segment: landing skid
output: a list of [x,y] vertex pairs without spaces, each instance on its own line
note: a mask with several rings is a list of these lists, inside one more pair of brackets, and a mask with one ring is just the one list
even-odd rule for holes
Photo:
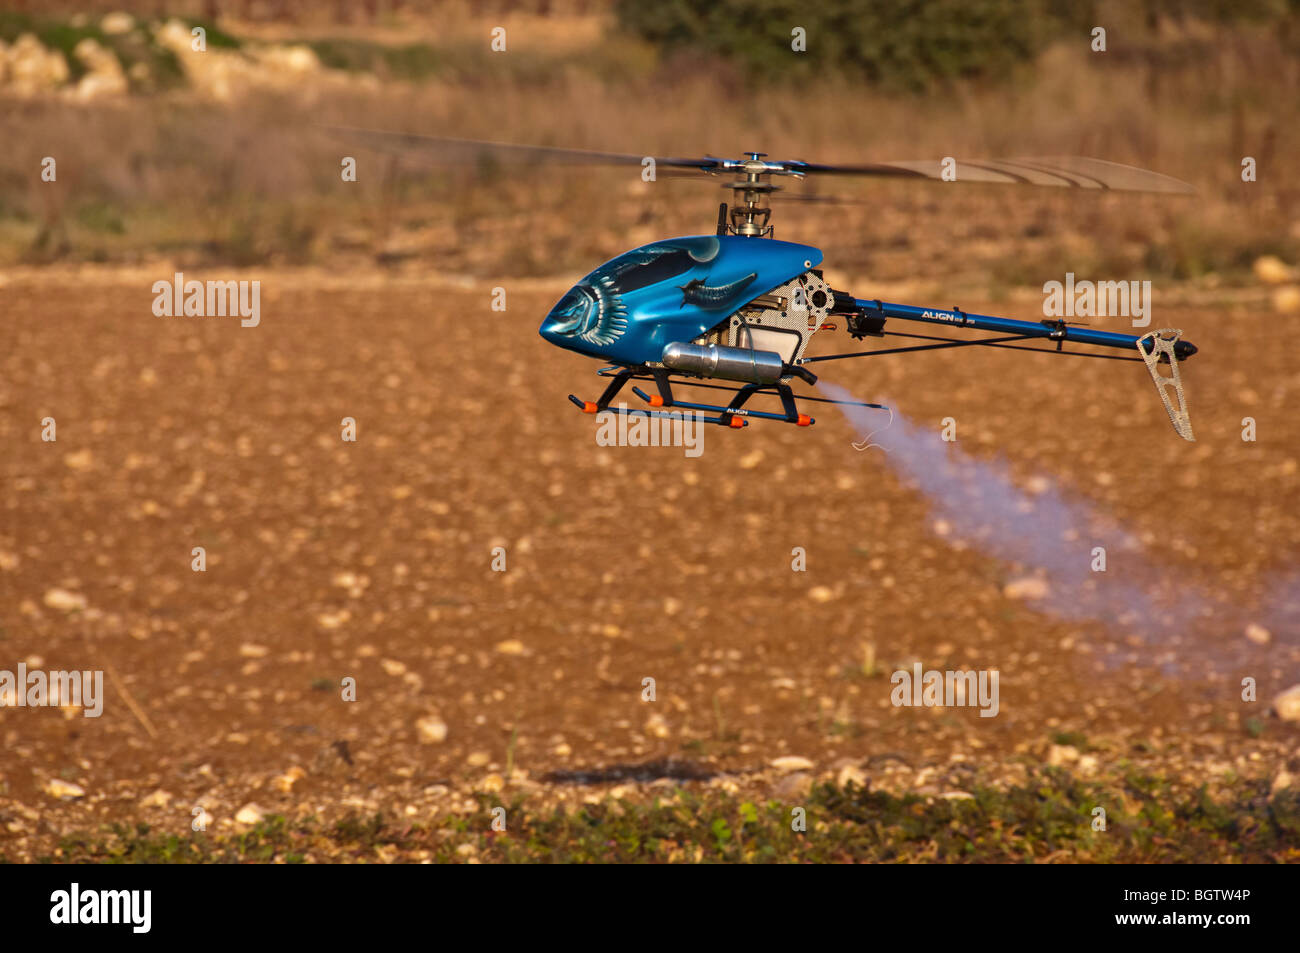
[[[672,388],[673,376],[663,368],[637,367],[612,367],[600,369],[599,374],[611,380],[597,402],[584,401],[571,394],[568,399],[585,413],[594,414],[605,412],[660,417],[676,417],[667,411],[671,408],[703,413],[697,417],[703,422],[739,429],[748,426],[748,418],[773,420],[805,427],[815,424],[815,418],[800,412],[794,394],[788,385],[779,383],[769,385],[747,384],[737,387],[726,387],[693,379],[676,378],[679,385],[723,390],[735,394],[726,406],[675,399]],[[629,380],[654,381],[658,393],[650,394],[635,385],[632,391],[654,410],[629,409],[609,405]],[[756,393],[780,397],[783,412],[776,413],[751,409],[745,406]],[[802,399],[825,403],[850,403],[822,398],[807,397]],[[873,403],[861,406],[880,407]],[[713,412],[718,416],[705,416]]]

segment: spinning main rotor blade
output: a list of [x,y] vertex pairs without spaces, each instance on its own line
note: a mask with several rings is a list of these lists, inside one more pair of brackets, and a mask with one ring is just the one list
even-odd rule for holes
[[923,179],[962,183],[1031,185],[1086,189],[1185,194],[1195,191],[1189,184],[1162,174],[1104,160],[1074,156],[988,160],[913,160],[851,165],[831,165],[792,160],[767,160],[758,153],[747,153],[747,158],[649,156],[346,127],[328,126],[327,130],[383,150],[417,151],[435,160],[470,162],[489,154],[502,161],[551,162],[584,165],[641,165],[650,157],[658,167],[714,173],[731,172],[762,175],[827,175]]
[[637,155],[522,144],[344,127],[326,127],[330,132],[355,138],[377,148],[398,148],[421,151],[435,158],[441,157],[453,160],[474,160],[483,155],[490,154],[504,161],[545,161],[590,165],[641,165],[646,158],[653,158],[657,166],[707,171],[722,169],[722,160],[714,158],[679,158]]
[[[1099,159],[1075,156],[992,160],[953,160],[949,181],[972,183],[1017,184],[1089,189],[1185,194],[1195,192],[1191,185],[1174,178],[1139,168]],[[792,172],[856,176],[943,179],[944,163],[939,160],[918,160],[847,166],[785,162]]]

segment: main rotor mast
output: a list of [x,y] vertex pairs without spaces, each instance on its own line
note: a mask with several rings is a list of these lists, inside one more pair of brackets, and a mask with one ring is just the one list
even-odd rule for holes
[[740,173],[743,178],[722,186],[733,191],[733,200],[729,211],[724,203],[720,209],[717,233],[751,237],[770,237],[774,231],[770,222],[772,210],[768,202],[768,195],[782,189],[770,181],[772,174],[797,175],[784,164],[763,161],[767,154],[759,152],[746,152],[744,160],[719,160],[718,171],[731,171]]

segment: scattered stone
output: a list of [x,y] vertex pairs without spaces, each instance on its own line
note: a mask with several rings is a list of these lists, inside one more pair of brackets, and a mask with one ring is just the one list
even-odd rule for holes
[[51,588],[44,595],[43,600],[46,606],[58,610],[67,612],[84,610],[87,604],[84,596],[59,588]]
[[142,799],[139,805],[143,808],[166,808],[174,797],[168,792],[162,789],[158,789],[153,792]]
[[236,823],[247,825],[254,825],[261,822],[264,818],[266,813],[262,808],[255,803],[250,802],[239,809],[235,816]]
[[764,454],[762,450],[756,449],[743,456],[736,462],[740,469],[754,469],[764,460]]
[[106,96],[122,96],[128,92],[129,86],[126,75],[114,53],[90,37],[86,37],[77,43],[73,51],[73,55],[87,70],[75,87],[75,97],[84,101],[97,99]]
[[81,472],[90,469],[93,465],[93,455],[91,451],[87,449],[65,455],[64,460],[66,466],[73,470]]
[[829,602],[834,598],[834,594],[833,590],[826,586],[819,585],[814,587],[808,591],[808,597],[816,602],[823,603]]
[[1040,475],[1035,475],[1027,480],[1025,484],[1026,490],[1035,495],[1041,495],[1052,488],[1052,481],[1047,477]]
[[1300,287],[1292,286],[1286,286],[1274,290],[1272,297],[1272,307],[1275,312],[1285,314],[1300,312]]
[[259,659],[266,657],[269,653],[269,649],[265,646],[249,643],[243,643],[239,649],[239,655],[244,658]]
[[305,776],[306,772],[298,766],[294,766],[282,775],[276,777],[273,781],[273,786],[279,791],[283,793],[290,793],[296,781]]
[[663,715],[655,712],[646,722],[644,726],[645,732],[652,737],[661,738],[666,738],[670,736],[671,732]]
[[811,770],[815,764],[809,759],[798,756],[782,756],[774,759],[769,763],[771,767],[785,773]]
[[487,765],[491,759],[489,754],[485,752],[479,751],[470,754],[467,758],[467,765],[474,767],[482,767]]
[[1291,722],[1300,721],[1300,683],[1277,695],[1272,704],[1272,710],[1281,720]]
[[842,788],[846,787],[851,783],[864,790],[868,788],[868,779],[865,771],[859,765],[851,764],[843,766],[837,776],[837,785]]
[[1266,284],[1282,284],[1295,278],[1296,270],[1286,265],[1281,259],[1272,255],[1265,255],[1256,259],[1253,265],[1253,271],[1257,279]]
[[782,777],[772,788],[772,793],[779,799],[791,802],[796,802],[808,796],[811,791],[813,780],[811,774],[800,771]]
[[23,33],[8,50],[8,70],[7,91],[22,97],[32,96],[42,92],[56,89],[67,83],[70,74],[67,61],[59,51],[46,49],[33,33]]
[[510,639],[498,643],[495,648],[498,653],[506,655],[519,656],[525,654],[525,646],[520,640],[514,639]]
[[54,797],[62,799],[77,799],[85,796],[85,790],[79,785],[56,778],[49,781],[45,788],[46,792]]
[[1079,761],[1080,755],[1079,751],[1073,746],[1052,744],[1048,750],[1047,762],[1050,766],[1059,767]]
[[1253,643],[1260,645],[1265,645],[1269,643],[1271,639],[1271,634],[1269,630],[1255,623],[1250,623],[1246,628],[1244,633],[1246,638]]
[[496,793],[502,791],[504,787],[504,780],[500,774],[493,773],[486,776],[481,783],[481,791],[488,793]]
[[403,663],[397,660],[383,659],[380,663],[386,674],[395,677],[403,676],[407,671],[407,666]]
[[120,35],[130,32],[134,26],[134,20],[131,15],[120,11],[106,14],[100,22],[100,30],[107,35]]
[[1021,577],[1007,583],[1003,588],[1003,594],[1006,598],[1032,600],[1045,598],[1049,591],[1048,583],[1040,577]]
[[425,744],[435,744],[445,742],[448,732],[448,726],[442,719],[435,716],[428,716],[418,720],[416,724],[419,741]]

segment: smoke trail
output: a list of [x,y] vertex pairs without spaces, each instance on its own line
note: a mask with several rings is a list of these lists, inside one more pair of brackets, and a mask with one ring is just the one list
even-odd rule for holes
[[[1037,476],[1018,487],[1005,461],[973,459],[942,438],[937,428],[920,428],[899,414],[888,426],[882,412],[852,405],[838,405],[857,433],[871,436],[854,444],[860,450],[873,443],[885,453],[884,459],[911,485],[923,492],[950,536],[966,541],[987,553],[1041,579],[1043,585],[1026,586],[1032,604],[1068,621],[1095,620],[1128,630],[1153,641],[1180,637],[1202,621],[1214,623],[1220,636],[1232,608],[1204,587],[1162,577],[1133,535],[1085,501],[1068,498],[1049,477]],[[1258,609],[1286,623],[1294,622],[1296,577],[1290,574],[1275,581]],[[836,400],[854,401],[853,395],[823,378],[818,385]],[[1106,571],[1094,571],[1100,546],[1105,551]],[[1242,622],[1230,634],[1240,635]]]

